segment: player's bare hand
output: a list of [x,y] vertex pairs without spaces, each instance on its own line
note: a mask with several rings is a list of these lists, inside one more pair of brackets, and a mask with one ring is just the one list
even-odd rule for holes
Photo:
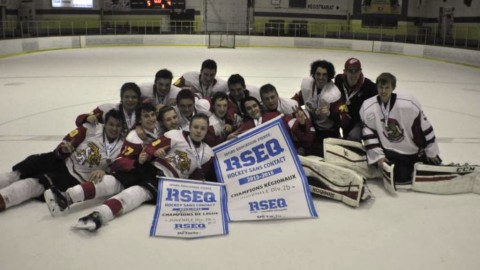
[[175,106],[176,104],[176,99],[172,98],[167,101],[167,105],[171,106]]
[[306,122],[307,117],[304,111],[302,110],[298,107],[294,108],[291,109],[294,109],[294,115],[297,120],[298,120],[301,125],[304,125]]
[[227,140],[233,139],[239,136],[239,135],[243,132],[239,130],[241,129],[237,129],[237,130],[231,133],[227,136]]
[[64,144],[61,147],[61,151],[64,153],[73,153],[75,149],[74,144],[73,146],[73,141],[69,142],[62,143]]
[[86,119],[87,122],[93,125],[97,125],[98,124],[98,120],[95,114],[90,114],[92,115],[89,115]]
[[223,130],[224,134],[230,134],[233,130],[233,126],[229,124],[225,124],[224,128]]
[[158,149],[154,152],[154,156],[160,158],[162,158],[166,156],[167,155],[169,146],[166,146],[162,147]]
[[156,106],[155,104],[156,110],[157,116],[158,114],[158,112],[166,105],[162,104],[157,104]]
[[328,106],[324,106],[320,107],[320,114],[326,116],[327,118],[330,114],[330,110]]
[[148,154],[144,151],[142,151],[139,156],[138,159],[139,164],[144,164],[147,160],[148,158]]
[[89,181],[96,184],[96,183],[100,183],[103,179],[104,174],[105,176],[105,171],[101,170],[96,170],[91,173],[89,178],[88,181]]
[[145,140],[147,139],[147,135],[142,126],[138,125],[140,126],[137,126],[135,130],[136,130],[137,134],[138,135],[140,139]]

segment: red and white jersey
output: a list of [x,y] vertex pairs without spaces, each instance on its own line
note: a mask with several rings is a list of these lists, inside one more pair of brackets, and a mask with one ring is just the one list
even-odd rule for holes
[[[333,81],[328,82],[319,92],[316,86],[315,81],[312,77],[308,77],[303,79],[301,85],[301,89],[292,99],[296,100],[299,106],[303,106],[313,108],[319,108],[325,101],[330,106],[341,99],[341,93]],[[335,123],[333,117],[329,117],[317,116],[310,114],[309,116],[314,126],[318,130],[329,130],[335,128]],[[306,108],[306,112],[310,110]]]
[[123,114],[123,119],[124,123],[123,124],[124,136],[132,129],[136,127],[136,117],[135,112],[128,114],[122,107],[120,103],[112,104],[114,103],[108,103],[100,105],[91,112],[87,114],[83,114],[79,115],[76,119],[76,126],[79,127],[83,125],[86,121],[87,117],[91,115],[96,115],[97,119],[102,123],[106,122],[105,121],[105,117],[108,112],[113,109],[118,110],[122,110]]
[[[287,115],[292,117],[294,113],[294,108],[298,108],[298,104],[295,100],[286,98],[278,97],[277,111],[280,113]],[[267,108],[264,109],[268,110]]]
[[156,140],[146,147],[146,151],[151,158],[155,151],[162,148],[167,152],[166,156],[162,158],[157,158],[153,161],[153,165],[164,172],[166,177],[180,178],[189,179],[187,178],[202,180],[210,168],[214,155],[213,151],[206,143],[202,142],[200,143],[199,147],[195,147],[187,132],[178,130],[171,130],[166,133],[160,138]]
[[[259,101],[261,101],[260,91],[258,87],[250,85],[246,85],[246,89],[244,91],[244,96],[246,97],[250,97],[248,96],[254,97]],[[244,100],[236,101],[230,93],[229,95],[229,100],[234,106],[235,107],[229,110],[231,110],[238,115],[243,117],[243,113],[241,110],[241,102]]]
[[135,130],[130,131],[125,140],[122,147],[121,153],[114,161],[111,166],[111,170],[116,172],[121,171],[126,172],[130,171],[134,168],[140,154],[146,146],[161,136],[161,132],[158,126],[153,132],[145,131],[147,137],[144,141],[139,137],[137,131]]
[[[65,159],[66,166],[70,174],[80,182],[84,182],[89,178],[92,171],[99,170],[108,171],[111,163],[120,153],[123,142],[123,138],[120,137],[112,142],[109,143],[104,132],[104,128],[102,124],[92,125],[87,123],[79,127],[68,134],[60,144],[55,151],[57,156]],[[69,154],[62,153],[61,148],[65,142],[69,142],[74,146],[75,150],[73,153]]]
[[178,93],[178,92],[182,89],[172,84],[170,90],[167,95],[163,96],[159,96],[155,90],[154,88],[155,88],[154,84],[150,83],[141,83],[139,85],[141,92],[141,98],[142,102],[150,102],[155,106],[159,104],[166,105],[168,105],[170,100],[176,100]]
[[[314,132],[312,128],[311,122],[307,120],[305,125],[301,125],[298,120],[287,115],[283,115],[282,118],[283,121],[293,141],[297,147],[310,147],[313,142],[314,136]],[[256,127],[277,117],[278,116],[282,115],[278,112],[266,112],[258,119],[252,119],[250,118],[245,120],[240,127],[239,131],[243,132]]]
[[207,86],[202,86],[200,78],[200,72],[196,72],[188,72],[182,75],[174,84],[176,86],[181,88],[188,87],[192,90],[191,91],[200,98],[213,96],[213,93],[218,92],[223,92],[228,93],[228,85],[226,81],[217,77],[216,77],[211,85]]
[[212,114],[209,118],[209,125],[208,129],[207,134],[204,140],[210,147],[213,147],[219,144],[224,142],[227,138],[227,134],[224,133],[224,128],[226,124],[231,124],[233,129],[233,121],[229,119],[225,118],[220,118],[214,114]]
[[363,133],[363,138],[367,153],[368,163],[372,164],[385,157],[383,149],[406,155],[414,155],[425,149],[425,154],[429,157],[436,157],[439,153],[439,149],[435,139],[435,135],[432,127],[423,112],[420,104],[413,96],[402,93],[393,93],[386,107],[378,96],[373,97],[365,100],[360,110],[360,116],[364,124]]
[[[206,99],[200,98],[195,97],[195,101],[194,108],[195,106],[193,113],[190,118],[194,115],[198,113],[202,113],[208,116],[208,117],[212,114],[210,110],[210,101]],[[190,119],[184,116],[180,113],[180,111],[176,105],[174,108],[175,108],[179,121],[180,130],[181,129],[185,131],[189,131]]]

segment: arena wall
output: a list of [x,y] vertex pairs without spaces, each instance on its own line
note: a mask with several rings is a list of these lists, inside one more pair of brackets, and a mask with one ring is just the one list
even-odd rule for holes
[[[480,67],[480,51],[464,49],[412,44],[390,42],[340,39],[288,37],[250,36],[236,36],[236,47],[278,47],[301,48],[336,49],[371,52],[376,53],[386,53],[429,58],[441,60],[478,67]],[[16,39],[12,40],[0,40],[0,57],[6,57],[18,54],[47,50],[78,48],[100,46],[141,46],[145,45],[152,46],[208,46],[208,36],[204,35],[100,35],[98,36],[84,36],[50,37]]]

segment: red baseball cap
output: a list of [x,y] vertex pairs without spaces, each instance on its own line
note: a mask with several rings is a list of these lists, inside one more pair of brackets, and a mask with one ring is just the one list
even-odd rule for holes
[[361,63],[358,59],[354,58],[350,58],[345,62],[345,66],[344,69],[347,70],[361,70]]

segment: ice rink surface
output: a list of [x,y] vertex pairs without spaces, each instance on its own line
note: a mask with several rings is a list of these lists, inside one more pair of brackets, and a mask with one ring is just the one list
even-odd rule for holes
[[[68,216],[52,218],[43,202],[31,201],[0,213],[0,270],[147,269],[377,269],[480,269],[480,195],[472,194],[442,196],[403,191],[395,197],[387,193],[380,182],[369,182],[375,199],[355,209],[335,201],[314,197],[318,218],[314,219],[230,223],[230,235],[205,239],[189,240],[148,237],[155,206],[146,205],[111,222],[95,233],[73,231],[70,226],[104,200],[98,200],[75,207]],[[299,89],[302,78],[308,76],[310,62],[324,58],[335,65],[337,73],[341,73],[346,59],[356,57],[361,60],[365,76],[373,80],[382,72],[391,72],[398,78],[396,92],[409,92],[417,97],[434,128],[444,162],[480,164],[480,69],[444,62],[396,55],[334,50],[264,48],[210,49],[199,47],[114,47],[110,48],[90,48],[39,52],[0,59],[0,171],[7,171],[17,162],[31,154],[51,151],[69,131],[75,128],[74,120],[78,114],[88,112],[100,104],[118,102],[120,86],[125,82],[153,82],[154,75],[160,68],[169,68],[174,74],[174,80],[187,71],[199,71],[201,62],[209,57],[217,61],[219,76],[226,79],[233,73],[243,74],[248,84],[260,86],[266,83],[275,84],[281,96],[290,97]]]

